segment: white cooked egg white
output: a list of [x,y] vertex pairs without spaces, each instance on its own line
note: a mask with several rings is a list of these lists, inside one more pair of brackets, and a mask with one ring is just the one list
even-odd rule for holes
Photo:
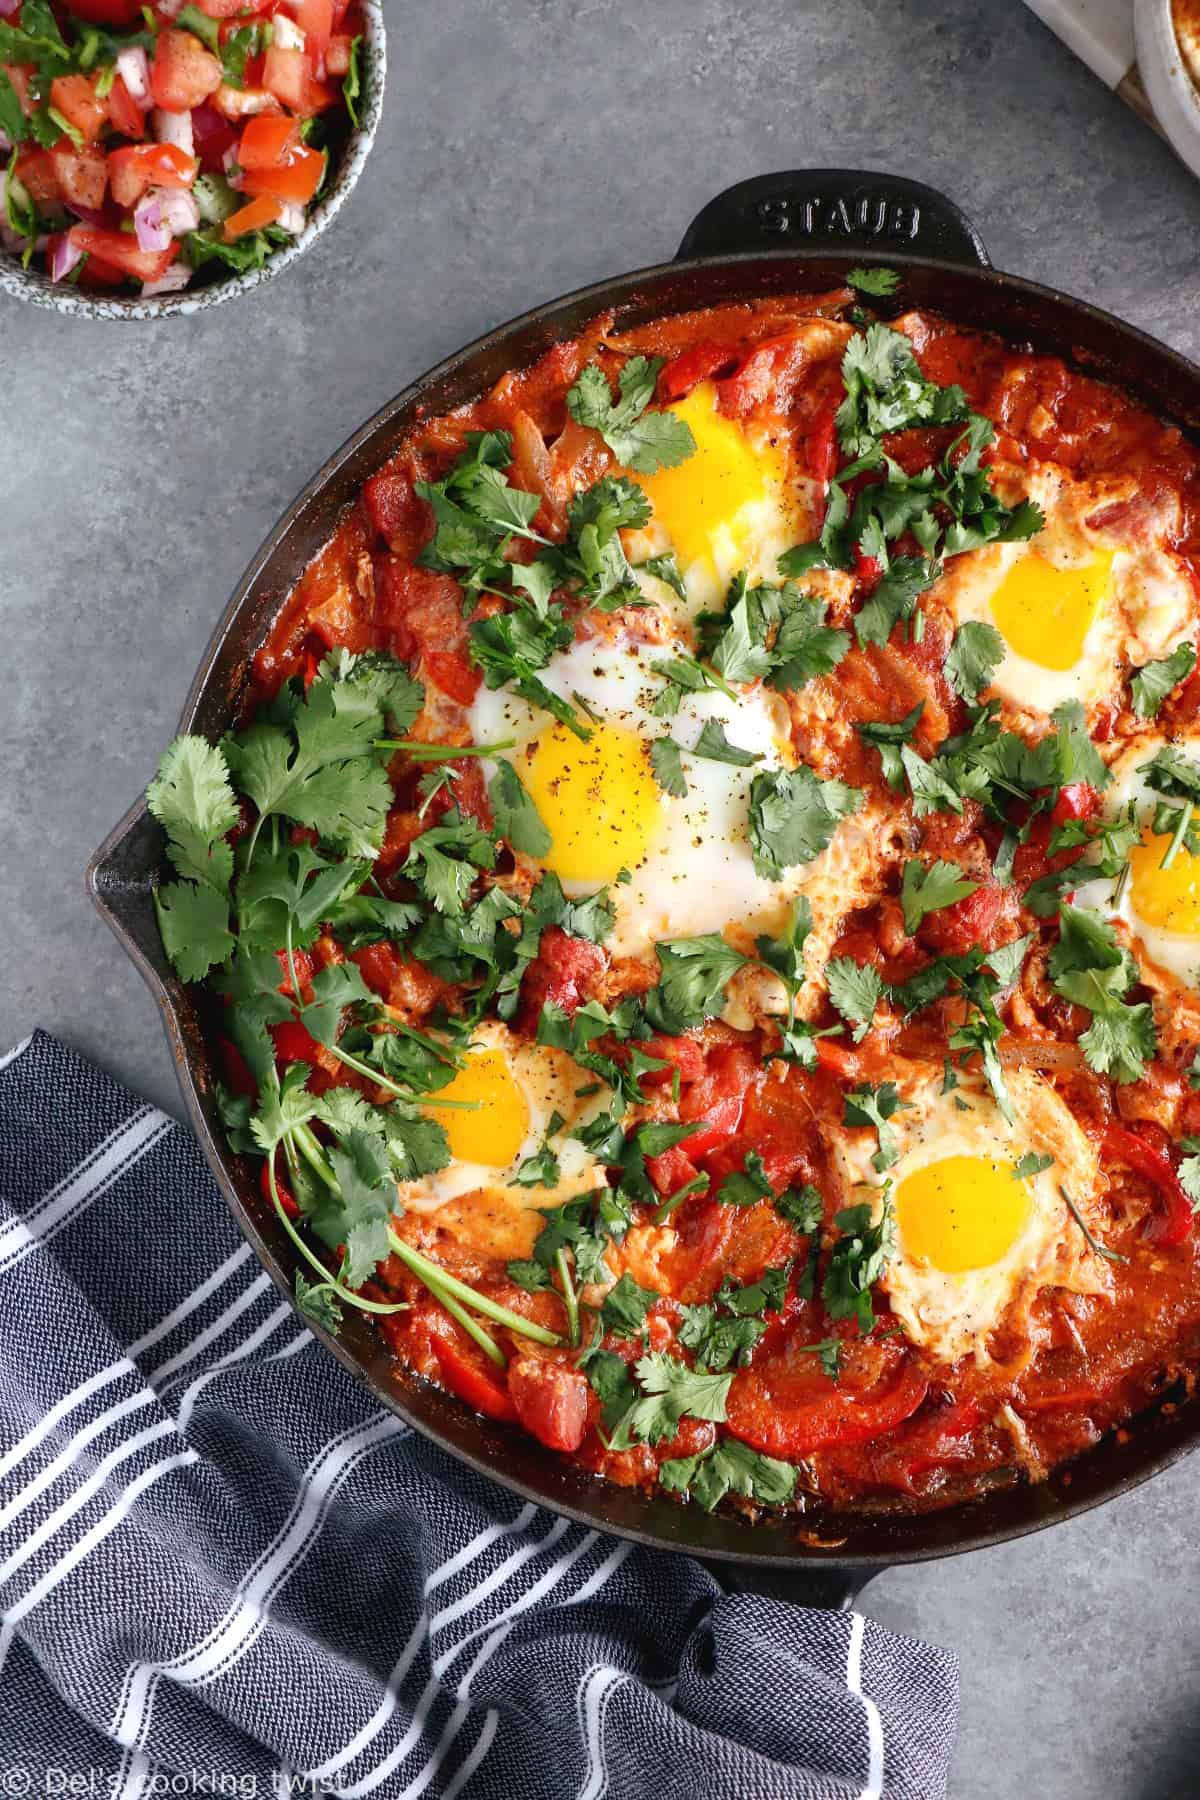
[[[762,686],[730,698],[715,689],[686,694],[670,719],[653,717],[652,706],[666,685],[651,665],[687,649],[683,642],[646,644],[626,637],[590,636],[555,657],[540,676],[553,692],[590,710],[588,742],[509,690],[481,691],[470,712],[471,729],[480,744],[516,738],[516,747],[507,753],[552,839],[543,863],[575,898],[608,883],[616,922],[606,945],[614,954],[649,958],[657,940],[717,932],[736,924],[744,935],[780,928],[786,904],[838,849],[838,838],[813,864],[799,865],[774,882],[755,873],[749,836],[750,786],[757,772],[792,765],[786,705]],[[681,746],[686,796],[671,795],[660,786],[651,767],[650,747],[668,734]],[[692,754],[706,722],[722,724],[729,743],[759,759],[745,767]]]
[[1140,664],[1169,653],[1192,617],[1194,605],[1189,579],[1176,559],[1143,530],[1123,541],[1120,525],[1088,524],[1089,518],[1103,519],[1105,495],[1094,484],[1076,482],[1052,465],[1042,465],[1017,480],[997,464],[993,483],[1009,505],[1026,496],[1038,504],[1046,517],[1043,529],[1030,541],[991,545],[952,558],[932,593],[953,611],[957,625],[971,619],[995,626],[1006,644],[1006,655],[992,675],[992,690],[1017,708],[1046,713],[1070,699],[1090,706],[1110,697],[1121,684],[1124,661]]
[[[605,1107],[611,1095],[606,1087],[581,1097],[579,1088],[595,1089],[595,1080],[562,1051],[518,1039],[498,1020],[478,1025],[462,1066],[450,1083],[431,1097],[423,1110],[446,1131],[451,1159],[447,1167],[398,1187],[400,1204],[408,1211],[437,1214],[439,1224],[487,1253],[517,1257],[527,1255],[539,1227],[538,1212],[605,1184],[605,1170],[570,1133]],[[557,1179],[544,1185],[518,1181],[524,1163],[538,1153],[548,1136],[558,1167]],[[447,1100],[459,1103],[454,1109],[435,1104]],[[556,1114],[561,1121],[551,1134]]]
[[[1033,1071],[1014,1069],[1006,1077],[1017,1120],[1010,1128],[986,1087],[963,1080],[954,1094],[941,1093],[941,1074],[899,1083],[909,1105],[891,1118],[899,1155],[884,1182],[870,1163],[877,1144],[873,1130],[838,1136],[831,1147],[851,1205],[871,1199],[877,1211],[887,1190],[895,1213],[897,1246],[879,1281],[910,1340],[949,1364],[970,1353],[981,1366],[990,1361],[989,1338],[1001,1323],[1020,1326],[1039,1291],[1050,1286],[1088,1293],[1106,1292],[1111,1282],[1107,1263],[1092,1252],[1060,1192],[1065,1187],[1101,1242],[1104,1228],[1093,1207],[1101,1182],[1095,1150],[1050,1083]],[[1054,1158],[1049,1167],[1025,1176],[1015,1174],[1021,1159],[1030,1153]]]
[[[811,533],[811,500],[806,498],[807,484],[789,480],[787,450],[761,427],[730,419],[717,410],[717,392],[712,382],[704,382],[669,409],[690,426],[696,446],[695,452],[679,465],[648,475],[632,475],[651,501],[653,511],[648,527],[624,535],[630,561],[636,563],[673,551],[688,597],[686,615],[719,607],[732,577],[745,568],[752,583],[777,580],[777,557]],[[662,582],[640,575],[639,580],[648,597],[675,611],[680,601]]]
[[[1130,743],[1112,765],[1113,781],[1104,794],[1104,815],[1111,820],[1132,810],[1141,834],[1128,854],[1128,871],[1115,879],[1099,879],[1079,885],[1075,904],[1099,910],[1122,921],[1147,958],[1185,986],[1200,987],[1200,857],[1189,851],[1185,842],[1173,845],[1173,832],[1154,832],[1156,808],[1163,803],[1177,817],[1184,801],[1163,796],[1149,785],[1144,770],[1167,741],[1156,733],[1146,733]],[[1200,732],[1175,739],[1172,747],[1200,772]]]

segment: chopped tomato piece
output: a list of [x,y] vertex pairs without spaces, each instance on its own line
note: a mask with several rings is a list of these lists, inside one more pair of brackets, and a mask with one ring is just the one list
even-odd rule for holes
[[[298,949],[292,951],[292,962],[294,966],[296,979],[302,989],[311,982],[313,971],[313,960],[307,951]],[[291,972],[286,950],[282,949],[276,951],[282,978],[279,987],[279,993],[289,994],[294,991]]]
[[108,120],[114,131],[121,136],[136,139],[144,138],[146,129],[146,114],[132,97],[122,77],[118,73],[115,77],[106,102]]
[[223,21],[232,19],[251,10],[246,0],[196,0],[197,8],[208,17]]
[[472,1341],[448,1317],[443,1320],[431,1320],[428,1329],[428,1340],[445,1386],[477,1412],[498,1420],[514,1420],[517,1416],[513,1401],[501,1382],[503,1377]]
[[[289,1187],[276,1171],[275,1185],[282,1210],[290,1219],[295,1220],[300,1217],[300,1208]],[[261,1165],[259,1181],[260,1189],[265,1199],[273,1205],[273,1198],[270,1179],[270,1160]]]
[[70,11],[77,17],[90,24],[110,27],[116,30],[130,29],[140,24],[142,15],[140,0],[71,0]]
[[292,152],[288,162],[275,167],[249,170],[242,176],[240,186],[242,192],[252,195],[268,195],[286,203],[306,205],[313,198],[324,174],[325,158],[322,152],[301,146]]
[[701,382],[730,367],[736,359],[736,353],[730,346],[704,340],[672,358],[661,371],[658,382],[659,397],[665,401],[672,401],[684,398]]
[[1087,783],[1080,782],[1066,785],[1061,789],[1050,815],[1051,826],[1058,826],[1073,820],[1085,820],[1095,817],[1100,807],[1102,797],[1096,788]]
[[311,67],[304,52],[294,48],[282,48],[273,43],[267,51],[264,64],[263,86],[291,111],[301,114],[305,109],[306,88],[311,76]]
[[146,252],[138,249],[136,237],[120,231],[79,225],[71,229],[71,239],[77,247],[112,268],[143,282],[160,280],[177,256],[178,246],[175,242],[160,252]]
[[23,146],[17,155],[14,167],[14,174],[38,204],[50,205],[61,201],[62,195],[50,151]]
[[658,1156],[647,1157],[646,1162],[647,1173],[657,1192],[665,1199],[687,1186],[696,1179],[699,1172],[687,1153],[686,1145],[692,1140],[688,1139],[677,1145],[671,1147]]
[[1106,1127],[1103,1140],[1103,1151],[1109,1159],[1123,1162],[1157,1188],[1165,1203],[1165,1210],[1147,1224],[1146,1236],[1164,1248],[1176,1247],[1190,1235],[1193,1222],[1193,1208],[1167,1151],[1158,1147],[1138,1130],[1113,1123]]
[[585,1377],[576,1370],[532,1356],[518,1356],[507,1366],[508,1390],[519,1421],[529,1433],[551,1449],[568,1452],[578,1449],[586,1430],[588,1409],[588,1385]]
[[341,104],[342,97],[340,88],[321,81],[309,74],[304,87],[303,104],[301,110],[304,116],[314,116]]
[[189,190],[199,173],[199,161],[175,145],[155,143],[125,147],[109,152],[108,171],[114,200],[122,207],[131,207],[152,187]]
[[331,37],[333,21],[333,9],[332,0],[294,0],[291,8],[297,24],[305,36],[305,51],[315,69],[321,69]]
[[319,1067],[322,1048],[297,1018],[270,1024],[269,1029],[275,1048],[277,1060],[282,1064],[305,1062]]
[[605,966],[607,959],[604,951],[590,941],[569,935],[557,926],[551,926],[543,933],[538,953],[526,971],[522,984],[522,1016],[532,1031],[544,1005],[551,1002],[572,1017],[584,999],[587,987]]
[[298,121],[281,115],[260,115],[251,119],[242,132],[237,154],[238,163],[245,170],[272,169],[288,161],[291,153],[300,147],[301,139]]
[[156,105],[170,112],[183,112],[199,105],[218,89],[222,82],[222,65],[193,34],[170,26],[159,34],[151,69],[151,90]]
[[736,1376],[728,1397],[727,1425],[732,1434],[765,1454],[793,1461],[825,1448],[869,1441],[895,1428],[918,1409],[928,1393],[928,1379],[915,1362],[908,1361],[893,1384],[881,1392],[853,1393],[830,1381],[827,1392],[805,1403],[788,1405],[771,1394],[761,1375],[753,1367]]
[[77,152],[68,140],[63,140],[51,150],[50,155],[59,189],[68,204],[96,211],[103,207],[108,179],[107,160],[102,150],[89,146]]
[[277,221],[281,212],[280,202],[268,196],[259,196],[225,220],[222,233],[228,243],[244,235],[263,228]]
[[1015,888],[1004,889],[993,881],[983,883],[972,892],[948,906],[926,914],[918,928],[918,939],[926,947],[940,954],[963,954],[975,945],[985,949],[995,948],[1000,928],[1006,921],[1016,921],[1018,902]]
[[339,79],[344,78],[350,71],[353,39],[347,34],[339,33],[332,35],[325,56],[326,71],[329,76]]
[[56,76],[50,84],[50,104],[90,143],[95,141],[107,120],[106,102],[97,98],[95,89],[98,78],[79,74]]

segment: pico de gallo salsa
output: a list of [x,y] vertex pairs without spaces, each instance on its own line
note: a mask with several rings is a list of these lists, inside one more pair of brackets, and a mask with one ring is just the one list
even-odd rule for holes
[[96,291],[133,289],[148,298],[254,268],[299,234],[328,180],[330,161],[359,117],[363,23],[356,0],[190,0],[141,5],[135,0],[0,0],[0,172],[4,202],[0,236],[5,251],[61,282]]
[[252,666],[242,712],[222,741],[178,739],[148,792],[171,862],[156,896],[164,945],[182,981],[205,985],[215,1081],[229,1143],[298,1256],[298,1303],[329,1332],[355,1307],[372,1315],[402,1366],[571,1460],[583,1474],[755,1512],[936,1508],[1053,1471],[1195,1375],[1200,1337],[1200,993],[1171,946],[1191,932],[1200,728],[1200,456],[1180,432],[1096,377],[904,303],[893,273],[869,268],[832,293],[759,300],[627,326],[607,315],[460,410],[413,425],[288,596]]

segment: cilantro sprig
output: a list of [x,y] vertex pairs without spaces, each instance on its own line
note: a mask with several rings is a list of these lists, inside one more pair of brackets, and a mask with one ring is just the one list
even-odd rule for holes
[[679,465],[695,452],[695,440],[687,422],[670,410],[648,410],[663,359],[634,356],[623,365],[618,377],[618,397],[614,400],[607,376],[596,363],[586,366],[566,395],[567,410],[576,423],[598,430],[621,464],[637,473],[648,474]]

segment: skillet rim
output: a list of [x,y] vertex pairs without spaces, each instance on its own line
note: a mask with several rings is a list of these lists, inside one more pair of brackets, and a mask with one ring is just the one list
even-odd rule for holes
[[[655,1495],[572,1473],[564,1481],[562,1459],[540,1446],[515,1458],[542,1477],[512,1472],[513,1437],[501,1428],[487,1429],[459,1401],[417,1378],[385,1384],[380,1355],[369,1362],[307,1320],[301,1320],[381,1405],[480,1475],[523,1498],[585,1525],[646,1546],[760,1570],[848,1570],[867,1578],[883,1565],[926,1561],[1004,1543],[1085,1513],[1150,1479],[1200,1443],[1200,1396],[1185,1409],[1164,1412],[1161,1399],[1129,1422],[1130,1443],[1118,1446],[1112,1434],[1036,1487],[1025,1482],[978,1499],[918,1513],[815,1514],[816,1527],[848,1532],[836,1541],[795,1542],[804,1514],[753,1522],[734,1512],[706,1515]],[[1137,354],[1193,392],[1184,429],[1200,430],[1200,368],[1172,347],[1087,301],[994,268],[901,252],[782,246],[665,262],[587,284],[490,329],[407,384],[333,451],[286,509],[253,555],[214,628],[188,689],[178,730],[193,730],[221,672],[223,656],[238,624],[262,612],[268,628],[292,582],[277,590],[268,573],[347,466],[379,438],[371,468],[385,463],[427,392],[482,363],[487,355],[525,332],[541,333],[560,319],[572,336],[589,315],[640,307],[654,288],[780,265],[798,276],[790,292],[820,287],[801,278],[815,266],[878,260],[892,267],[984,287],[1085,321],[1128,356]],[[139,969],[160,1007],[188,1118],[240,1232],[293,1309],[290,1273],[265,1237],[235,1175],[239,1164],[213,1128],[203,1097],[207,1067],[190,1044],[182,1015],[183,988],[135,935],[131,896],[148,906],[153,869],[145,856],[147,836],[157,831],[140,799],[106,838],[87,865],[88,894]],[[1102,353],[1072,350],[1058,353],[1137,394],[1140,383]],[[1179,423],[1178,408],[1142,394],[1158,415]],[[347,502],[343,500],[325,522],[322,543]],[[132,852],[137,866],[131,881],[120,860]],[[1116,1467],[1088,1480],[1102,1456]],[[734,295],[691,297],[692,307]],[[688,310],[685,303],[660,304],[662,312]],[[297,566],[301,572],[316,551],[310,547]],[[234,708],[232,691],[222,705],[227,718]],[[788,293],[787,283],[765,291]]]

